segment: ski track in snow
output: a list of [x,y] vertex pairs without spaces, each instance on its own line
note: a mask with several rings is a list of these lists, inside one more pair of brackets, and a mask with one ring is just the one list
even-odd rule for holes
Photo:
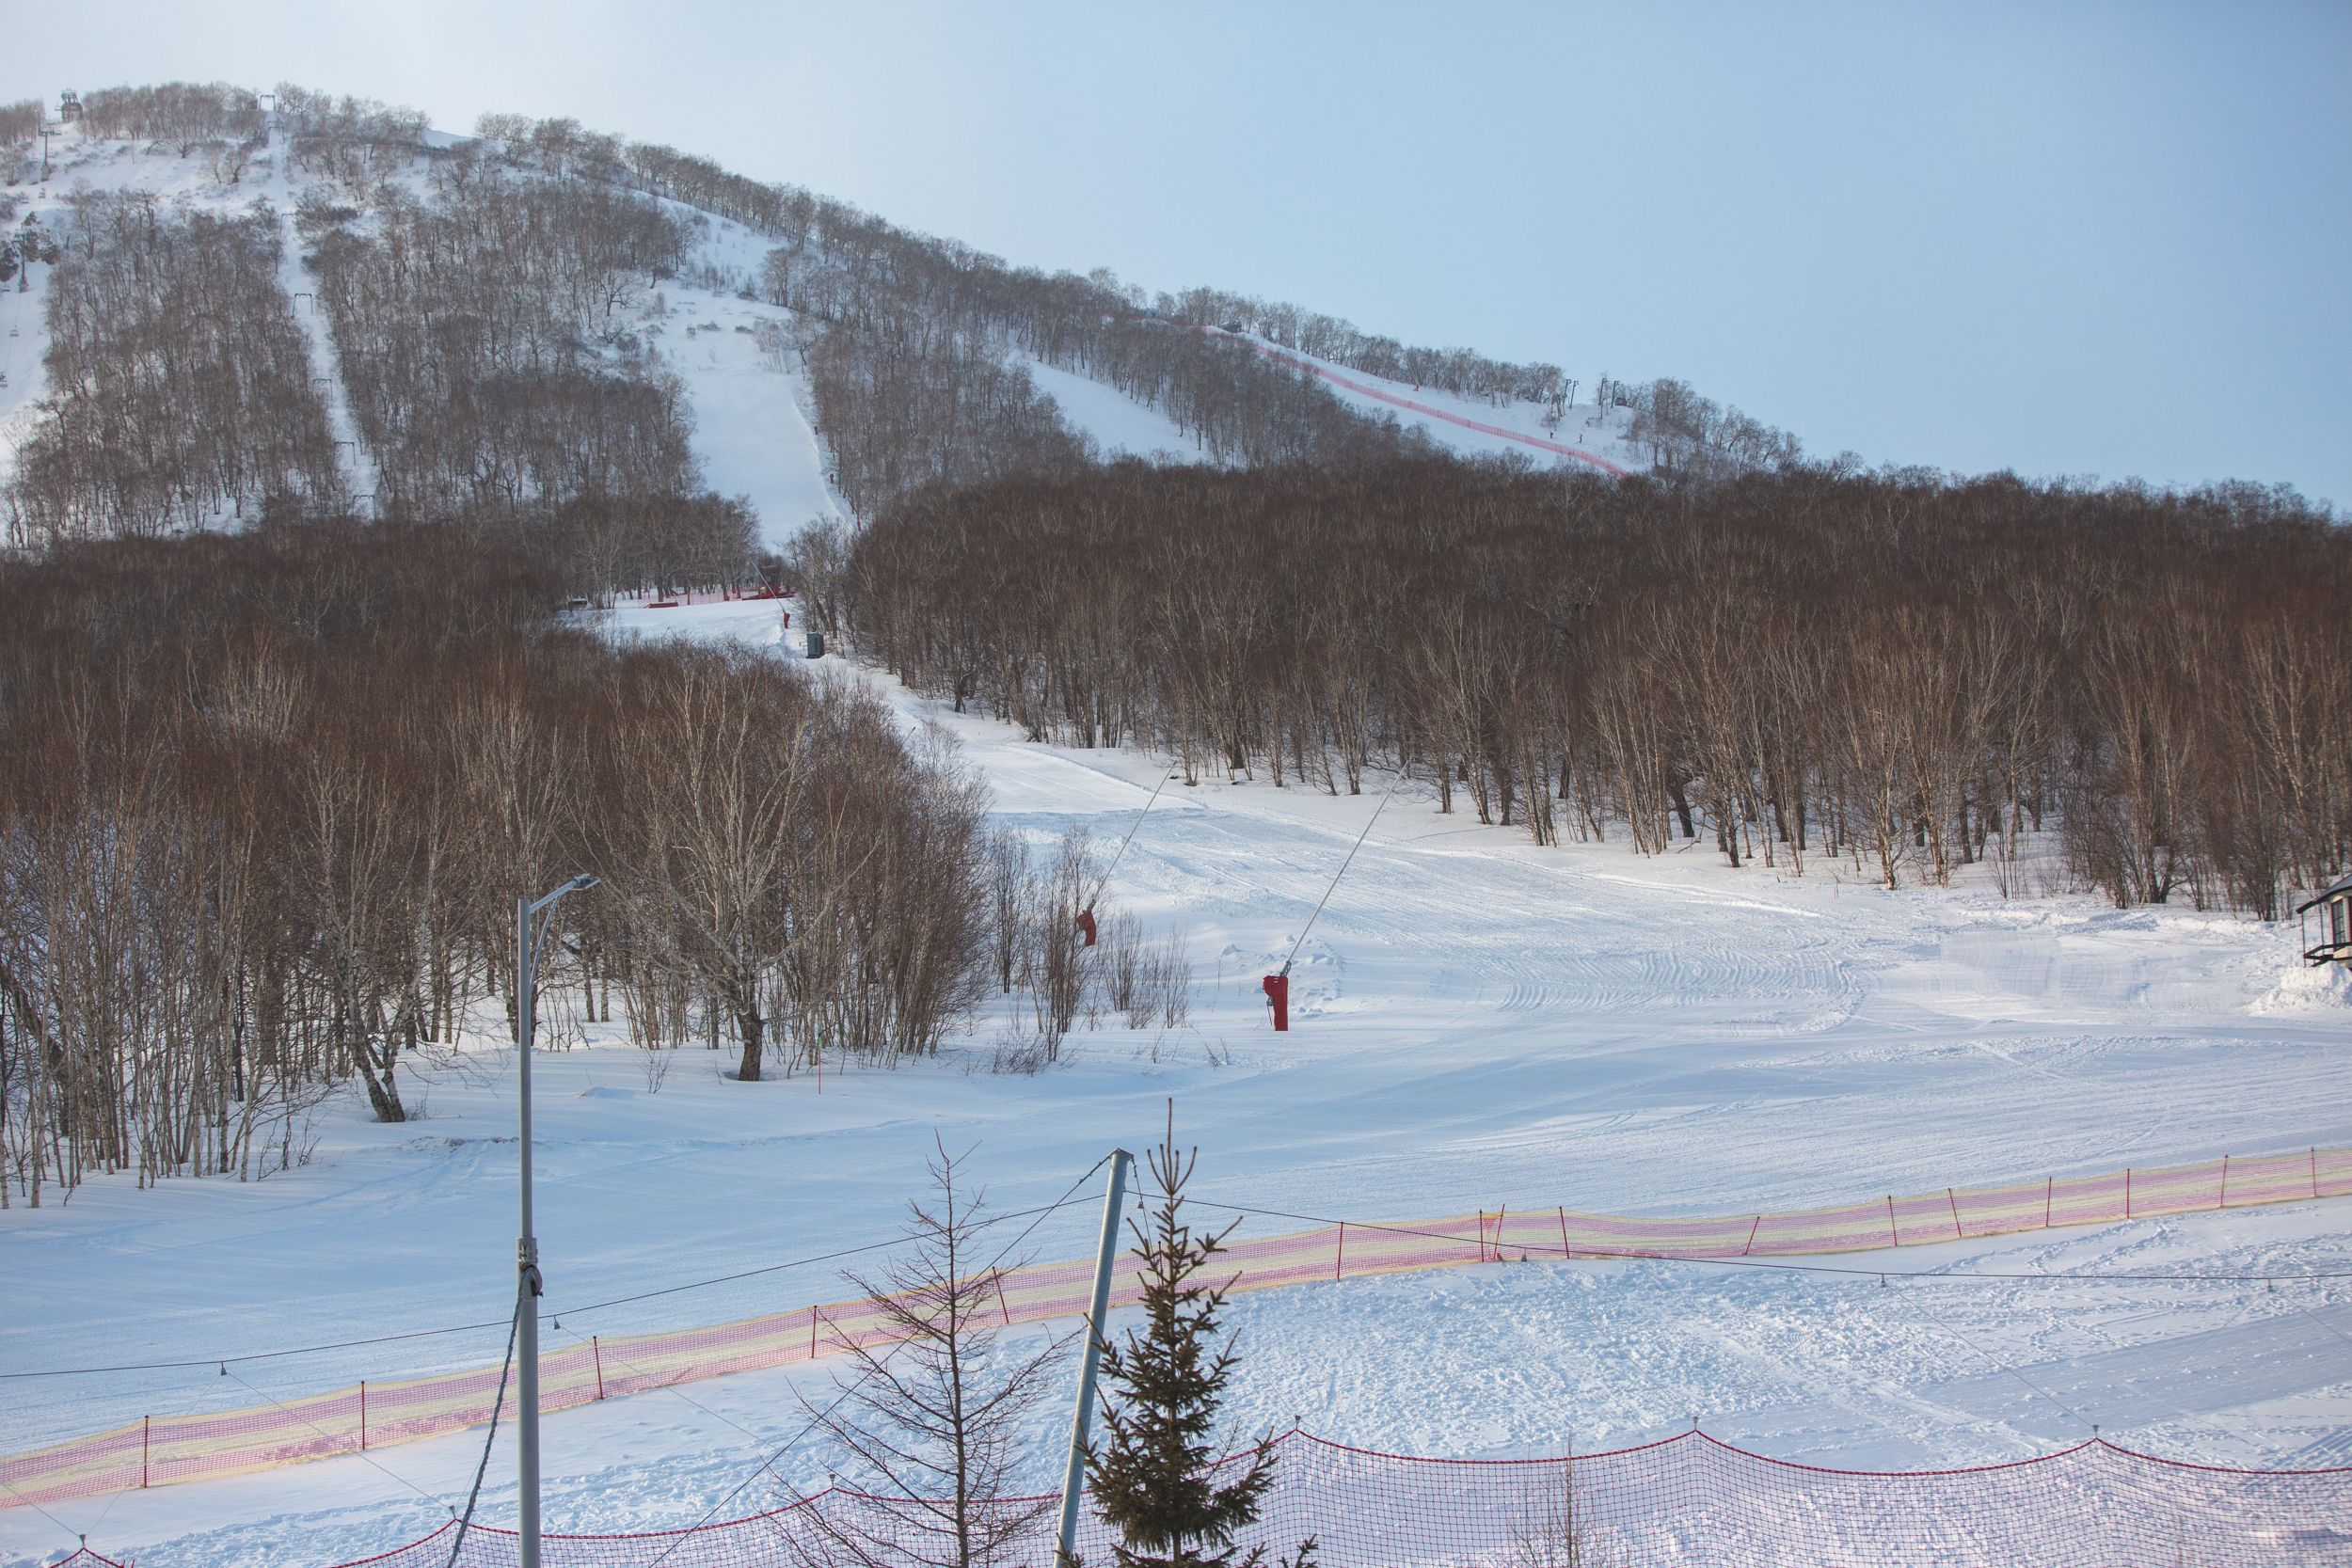
[[[1498,420],[1539,418],[1539,405],[1515,400],[1506,412],[1459,396],[1411,387],[1361,372],[1338,368],[1312,356],[1277,346],[1249,334],[1204,325],[1196,330],[1244,343],[1259,356],[1301,371],[1337,389],[1343,402],[1359,404],[1369,400],[1383,414],[1403,410],[1407,420],[1441,444],[1476,451],[1487,450],[1486,443],[1502,443],[1500,451],[1537,451],[1621,478],[1634,471],[1585,446],[1559,441],[1556,426],[1544,436],[1494,422]],[[1597,407],[1589,422],[1597,428],[1605,425]],[[1618,444],[1603,429],[1602,445]],[[1475,437],[1486,441],[1473,447]]]
[[[2116,911],[2082,895],[2007,902],[1982,883],[1886,894],[1835,862],[1731,871],[1702,847],[1644,861],[1619,843],[1549,848],[1399,794],[1298,954],[1290,1035],[1268,1032],[1256,980],[1280,963],[1375,803],[1257,781],[1165,789],[1118,871],[1113,899],[1185,935],[1200,991],[1185,1031],[1079,1030],[1062,1067],[1030,1079],[985,1071],[1001,1010],[939,1064],[741,1085],[717,1076],[726,1057],[682,1052],[658,1095],[618,1025],[555,1024],[586,1042],[540,1067],[540,1227],[553,1307],[567,1327],[609,1336],[727,1321],[847,1294],[829,1263],[592,1313],[579,1307],[891,1236],[938,1135],[1009,1210],[1052,1200],[1115,1141],[1138,1151],[1156,1140],[1167,1096],[1204,1156],[1199,1198],[1360,1220],[1425,1218],[1501,1206],[1707,1215],[2352,1142],[2345,982],[2296,969],[2292,931],[2177,908]],[[2300,1273],[2352,1267],[2344,1199],[1813,1260],[1850,1274],[1639,1263],[1514,1263],[1346,1281],[1238,1297],[1229,1312],[1247,1358],[1231,1414],[1236,1431],[1288,1426],[1396,1452],[1507,1455],[1632,1443],[1689,1423],[1763,1452],[1843,1467],[1918,1467],[2010,1460],[2104,1433],[2145,1450],[2228,1465],[2352,1465],[2352,1312],[2341,1284],[1881,1284],[1873,1271]],[[1,1340],[9,1370],[237,1354],[501,1317],[513,1274],[512,1053],[487,1048],[409,1075],[420,1121],[382,1128],[346,1097],[322,1121],[313,1163],[263,1182],[93,1180],[64,1206],[0,1213]],[[108,1555],[185,1565],[342,1561],[423,1535],[461,1498],[480,1452],[480,1431],[208,1483],[0,1511],[0,1563],[58,1557],[80,1530]],[[834,1374],[826,1363],[704,1382],[549,1417],[546,1430],[549,1527],[578,1532],[659,1528],[773,1505],[778,1482],[756,1472]],[[660,349],[691,390],[707,481],[755,501],[770,539],[836,514],[801,378],[762,366],[748,326],[781,310],[673,282]],[[0,1384],[0,1448],[12,1452],[160,1413],[220,1408],[495,1360],[503,1337],[491,1330],[270,1363]],[[942,725],[993,788],[997,818],[1047,848],[1074,821],[1115,847],[1162,775],[1157,758],[1025,745],[1009,728],[918,700],[835,657],[811,667],[884,689],[910,727]],[[773,603],[611,611],[611,634],[787,641]],[[178,160],[126,157],[66,172],[230,203],[294,195],[275,174],[209,195]],[[37,291],[5,297],[0,428],[38,395]],[[1102,407],[1039,374],[1105,449],[1160,440],[1153,412]],[[1082,1256],[1094,1222],[1083,1202],[1042,1224],[1023,1251],[1041,1259]],[[1050,1488],[1068,1394],[1036,1417],[1028,1479]],[[757,265],[758,237],[713,220],[705,256],[739,270]],[[845,1456],[803,1439],[773,1469],[814,1488]],[[502,1435],[482,1516],[512,1521],[511,1451]],[[1242,1235],[1303,1227],[1252,1216]]]

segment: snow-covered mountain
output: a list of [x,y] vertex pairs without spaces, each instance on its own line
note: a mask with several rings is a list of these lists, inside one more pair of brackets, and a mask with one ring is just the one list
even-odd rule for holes
[[[771,546],[811,521],[850,515],[798,344],[814,325],[762,294],[761,271],[778,238],[671,198],[651,198],[690,228],[685,265],[631,299],[628,326],[648,345],[644,365],[678,374],[691,394],[691,439],[703,483],[720,495],[748,498]],[[313,365],[333,421],[345,488],[353,498],[373,499],[377,489],[370,451],[354,420],[294,220],[304,196],[363,204],[362,184],[302,166],[279,118],[251,146],[226,156],[219,143],[181,146],[68,134],[56,139],[46,180],[15,186],[13,224],[60,235],[70,229],[75,192],[148,192],[173,211],[241,217],[264,202],[274,209],[286,238],[280,280],[313,344]],[[1271,362],[1296,368],[1355,415],[1394,422],[1429,449],[1597,472],[1643,471],[1649,460],[1626,438],[1632,409],[1597,404],[1473,398],[1382,377],[1207,324],[1159,321],[1162,329],[1239,339]],[[1220,460],[1200,431],[1107,380],[1051,362],[1012,343],[996,346],[1005,362],[1025,371],[1061,425],[1096,455],[1179,463]],[[0,299],[0,483],[7,483],[47,394],[45,300],[53,268],[35,264]],[[433,165],[480,142],[428,129],[400,166],[380,172],[363,188],[428,200]]]

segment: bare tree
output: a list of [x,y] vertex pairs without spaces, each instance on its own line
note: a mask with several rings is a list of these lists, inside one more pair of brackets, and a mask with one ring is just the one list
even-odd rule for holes
[[926,1162],[934,1194],[929,1202],[912,1202],[904,1233],[914,1250],[877,1277],[845,1271],[843,1277],[875,1306],[882,1326],[845,1346],[847,1371],[834,1379],[840,1394],[821,1406],[800,1394],[817,1428],[852,1454],[866,1483],[851,1507],[810,1511],[817,1541],[794,1548],[811,1563],[971,1568],[1007,1561],[1054,1506],[1053,1498],[1012,1496],[1025,1420],[1044,1394],[1071,1337],[1003,1359],[996,1352],[1003,1267],[988,1259],[985,1195],[967,1192],[960,1181],[970,1152],[951,1157],[935,1135],[935,1155]]

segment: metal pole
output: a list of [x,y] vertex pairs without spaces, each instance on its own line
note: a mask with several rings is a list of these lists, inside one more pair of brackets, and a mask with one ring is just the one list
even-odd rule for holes
[[518,1338],[518,1465],[520,1568],[540,1568],[537,1298],[542,1291],[532,1217],[532,1101],[531,1073],[534,1037],[535,956],[532,928],[534,908],[527,898],[518,900],[518,968],[515,1000],[518,1014],[519,1061],[520,1225],[516,1253],[519,1331]]
[[519,1568],[540,1568],[539,1467],[539,1370],[536,1301],[544,1291],[533,1230],[531,1071],[535,1030],[535,937],[532,918],[568,894],[596,886],[599,879],[582,874],[539,900],[518,899],[516,1001],[518,1021],[520,1187],[519,1232],[516,1249],[518,1315],[517,1357],[519,1363],[517,1459],[519,1503]]
[[1125,1178],[1133,1157],[1123,1149],[1113,1149],[1082,1367],[1081,1385],[1075,1410],[1064,1481],[1056,1568],[1068,1568],[1073,1560],[1074,1538],[1100,1354],[1104,1337],[1104,1322],[1115,1258]]

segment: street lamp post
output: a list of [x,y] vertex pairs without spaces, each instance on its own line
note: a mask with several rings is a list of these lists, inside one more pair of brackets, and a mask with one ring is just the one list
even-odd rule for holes
[[519,1384],[518,1390],[518,1464],[520,1568],[540,1568],[538,1346],[536,1299],[543,1293],[544,1280],[539,1270],[532,1215],[532,1100],[531,1074],[535,1016],[535,958],[538,932],[533,930],[533,918],[568,894],[596,887],[598,878],[582,874],[535,902],[518,899],[516,1006],[518,1021],[519,1075],[520,1223],[516,1252]]

